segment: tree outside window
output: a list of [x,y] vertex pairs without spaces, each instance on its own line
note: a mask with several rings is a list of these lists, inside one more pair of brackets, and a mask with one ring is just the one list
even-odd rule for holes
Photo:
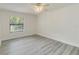
[[23,18],[22,17],[14,16],[10,16],[10,32],[23,32],[24,25],[23,20]]

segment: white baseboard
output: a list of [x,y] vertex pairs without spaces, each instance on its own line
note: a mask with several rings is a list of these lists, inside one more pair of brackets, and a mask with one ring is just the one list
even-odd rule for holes
[[24,37],[28,36],[37,35],[35,34],[31,34],[27,35],[23,35],[18,37],[8,38],[2,38],[1,41],[3,41],[13,39]]
[[65,41],[63,39],[66,39],[64,38],[61,40],[60,41],[61,38],[52,37],[45,35],[43,35],[39,33],[36,35],[39,35],[50,39],[58,41],[69,45],[74,46],[79,48],[79,44],[78,46],[77,44]]

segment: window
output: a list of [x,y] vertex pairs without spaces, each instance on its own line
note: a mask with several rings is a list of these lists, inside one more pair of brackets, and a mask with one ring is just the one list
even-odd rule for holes
[[24,23],[23,22],[23,18],[16,16],[11,16],[10,19],[10,32],[23,32]]

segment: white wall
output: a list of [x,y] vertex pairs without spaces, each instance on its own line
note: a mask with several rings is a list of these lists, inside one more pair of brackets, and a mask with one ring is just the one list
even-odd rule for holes
[[38,34],[49,38],[64,42],[65,43],[73,45],[79,47],[79,6],[74,5],[76,6],[71,6],[63,8],[58,10],[52,11],[48,11],[43,13],[39,15],[38,20]]
[[[15,38],[19,37],[24,36],[35,34],[36,34],[36,28],[35,30],[36,26],[36,16],[31,14],[26,14],[15,12],[3,10],[0,10],[0,27],[1,25],[0,30],[0,36],[2,40],[7,40],[8,39]],[[9,17],[11,16],[20,16],[24,18],[24,32],[20,32],[10,33],[9,28]]]
[[[70,6],[68,7],[67,7],[60,9],[52,11],[48,11],[43,13],[38,16],[38,22],[37,20],[37,16],[30,14],[26,14],[14,12],[10,11],[0,10],[0,38],[3,40],[5,40],[18,37],[25,36],[29,35],[36,34],[36,33],[43,36],[53,39],[64,42],[65,43],[66,43],[79,47],[79,7],[77,6]],[[24,32],[22,32],[10,33],[9,28],[9,17],[11,16],[19,16],[24,17]]]

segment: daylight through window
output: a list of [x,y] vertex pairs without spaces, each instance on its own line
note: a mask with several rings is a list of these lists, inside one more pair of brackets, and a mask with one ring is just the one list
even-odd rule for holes
[[10,32],[23,32],[24,23],[23,22],[23,18],[21,17],[15,16],[11,16],[10,19]]

